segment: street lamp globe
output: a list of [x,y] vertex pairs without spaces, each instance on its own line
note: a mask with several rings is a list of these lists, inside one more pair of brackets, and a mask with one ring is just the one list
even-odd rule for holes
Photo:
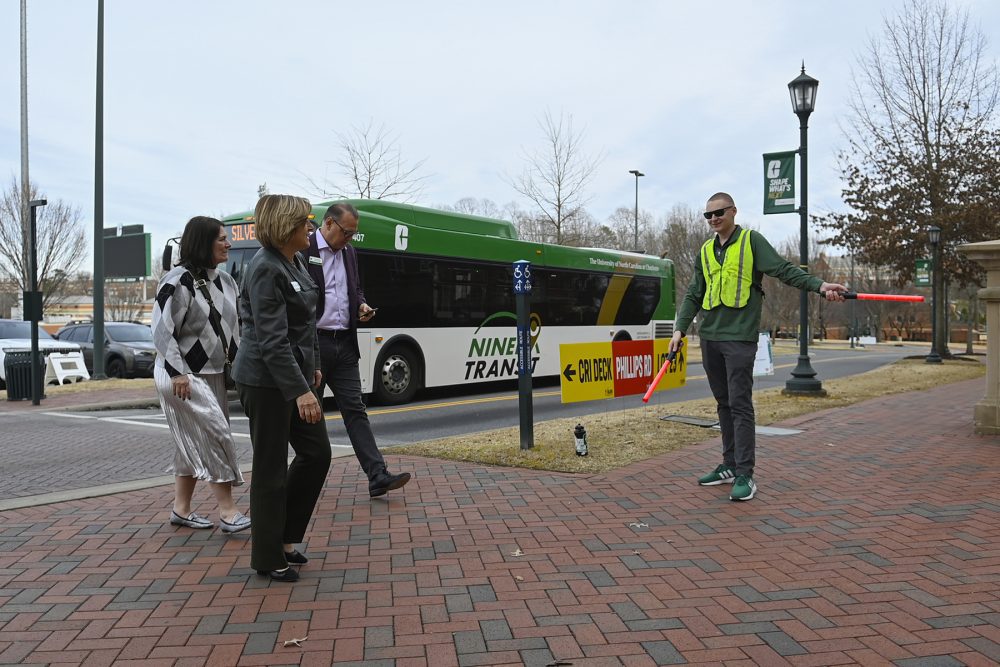
[[932,226],[928,228],[928,238],[929,242],[933,245],[937,245],[940,241],[941,229],[936,226]]
[[788,86],[791,98],[794,113],[800,115],[804,114],[808,116],[814,111],[817,90],[819,82],[805,73],[804,67],[803,63],[800,75],[790,82]]

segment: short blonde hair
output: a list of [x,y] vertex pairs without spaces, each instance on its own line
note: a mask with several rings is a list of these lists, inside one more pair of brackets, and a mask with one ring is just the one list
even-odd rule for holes
[[715,200],[719,200],[726,201],[731,206],[735,206],[735,202],[731,195],[727,193],[723,192],[717,192],[708,198],[707,202]]
[[303,224],[308,217],[312,210],[310,202],[305,198],[289,195],[266,195],[260,198],[255,208],[255,227],[256,237],[263,246],[273,248],[279,248],[287,242],[296,228]]

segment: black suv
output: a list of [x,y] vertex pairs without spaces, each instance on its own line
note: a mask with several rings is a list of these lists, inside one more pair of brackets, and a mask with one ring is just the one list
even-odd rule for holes
[[[106,322],[104,326],[107,344],[105,356],[105,371],[107,376],[116,378],[135,377],[152,377],[156,353],[150,327],[141,323],[123,322]],[[93,374],[93,323],[68,324],[55,335],[57,339],[78,344],[82,349],[86,366],[89,372]]]

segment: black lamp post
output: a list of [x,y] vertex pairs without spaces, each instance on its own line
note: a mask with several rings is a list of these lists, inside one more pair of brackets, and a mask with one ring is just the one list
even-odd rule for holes
[[634,227],[634,243],[633,250],[638,251],[639,247],[638,240],[638,178],[646,175],[638,170],[630,170],[629,173],[635,175],[635,204]]
[[30,216],[30,298],[28,298],[29,292],[25,293],[23,302],[25,307],[26,314],[30,313],[31,357],[31,388],[33,405],[39,405],[42,397],[42,391],[44,368],[44,358],[39,353],[39,324],[43,318],[42,294],[38,289],[36,209],[47,205],[47,199],[29,200]]
[[[800,145],[799,149],[801,177],[800,214],[800,267],[804,270],[808,270],[808,191],[807,168],[807,138],[808,118],[815,108],[816,94],[819,82],[805,73],[803,62],[801,74],[788,84],[794,113],[800,118]],[[800,352],[796,366],[792,373],[792,378],[787,381],[784,392],[788,394],[821,396],[826,394],[811,365],[808,350],[809,329],[808,324],[808,294],[803,290],[800,295]]]
[[938,352],[938,319],[937,315],[938,305],[939,256],[939,248],[941,229],[936,226],[931,226],[928,230],[928,238],[932,247],[932,329],[931,352],[926,356],[925,363],[942,363],[942,359]]

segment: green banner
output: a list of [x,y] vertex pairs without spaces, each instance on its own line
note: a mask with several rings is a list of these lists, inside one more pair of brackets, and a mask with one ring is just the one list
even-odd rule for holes
[[770,214],[791,213],[796,211],[795,184],[795,159],[798,151],[788,151],[784,152],[763,154],[764,166],[764,199],[763,214]]
[[930,273],[931,269],[931,261],[928,259],[917,259],[915,262],[915,273],[914,286],[931,286],[931,281]]

